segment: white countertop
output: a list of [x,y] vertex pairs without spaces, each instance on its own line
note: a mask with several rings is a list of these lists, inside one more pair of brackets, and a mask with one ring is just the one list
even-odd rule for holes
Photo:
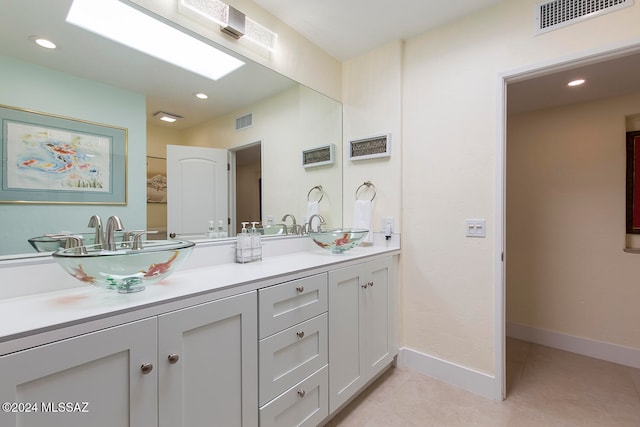
[[120,294],[115,291],[89,286],[84,286],[4,299],[0,299],[0,355],[43,343],[75,336],[83,333],[149,317],[208,301],[258,289],[288,280],[358,263],[365,258],[400,254],[399,242],[370,246],[360,246],[338,256],[319,249],[266,257],[261,261],[244,264],[229,263],[185,269],[176,272],[168,278],[137,293],[129,294]]

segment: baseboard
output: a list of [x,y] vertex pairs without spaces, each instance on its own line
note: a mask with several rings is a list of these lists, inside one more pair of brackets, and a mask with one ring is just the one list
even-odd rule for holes
[[406,347],[400,349],[398,357],[398,366],[416,371],[454,386],[461,388],[490,399],[497,400],[502,400],[502,386],[497,382],[496,378],[480,372],[428,355]]
[[640,368],[640,349],[632,348],[586,338],[573,336],[551,331],[533,328],[525,325],[507,322],[506,327],[506,335],[513,338],[583,355],[635,368]]

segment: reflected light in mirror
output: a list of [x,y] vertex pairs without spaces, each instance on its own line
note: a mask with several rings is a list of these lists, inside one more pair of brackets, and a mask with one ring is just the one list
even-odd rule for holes
[[104,0],[97,2],[93,0],[74,0],[65,21],[104,37],[208,78],[217,80],[242,66],[243,62],[223,52],[141,12],[116,0]]

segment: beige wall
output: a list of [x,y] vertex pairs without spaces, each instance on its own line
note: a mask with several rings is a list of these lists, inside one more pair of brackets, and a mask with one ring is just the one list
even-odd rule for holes
[[[344,135],[343,154],[344,158],[343,211],[345,226],[350,226],[353,220],[353,211],[356,189],[366,181],[370,181],[376,186],[376,194],[373,205],[374,230],[379,231],[381,227],[381,217],[393,217],[395,222],[395,232],[401,232],[401,211],[402,191],[401,187],[402,133],[401,121],[402,113],[402,62],[403,42],[395,42],[380,47],[371,52],[343,63],[343,85]],[[391,133],[391,157],[353,161],[349,160],[349,141],[388,133]],[[363,190],[360,199],[365,199],[372,194]]]
[[640,299],[640,258],[636,255],[623,252],[625,245],[625,171],[626,165],[625,136],[625,116],[640,112],[640,93],[622,97],[517,115],[509,118],[507,152],[507,320],[530,327],[632,347],[640,348],[640,311],[637,306]]
[[[491,375],[497,371],[495,354],[496,308],[494,304],[496,286],[495,249],[501,243],[495,241],[496,198],[502,197],[496,189],[499,103],[499,76],[512,70],[547,64],[616,47],[640,42],[636,23],[640,18],[640,5],[538,36],[533,35],[535,0],[512,0],[406,42],[403,65],[402,116],[403,147],[402,182],[403,262],[402,260],[404,345],[432,356]],[[486,218],[488,234],[486,239],[465,238],[465,218]]]

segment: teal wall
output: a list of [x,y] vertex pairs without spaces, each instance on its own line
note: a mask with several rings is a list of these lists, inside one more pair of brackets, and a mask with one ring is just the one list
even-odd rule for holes
[[19,108],[124,128],[128,129],[127,204],[123,206],[95,205],[69,205],[0,203],[0,255],[19,253],[34,253],[26,238],[61,231],[71,231],[77,233],[91,231],[86,226],[91,215],[100,214],[104,222],[110,215],[119,215],[127,229],[144,229],[146,225],[146,104],[144,95],[139,94],[20,61],[0,55],[0,105]]

